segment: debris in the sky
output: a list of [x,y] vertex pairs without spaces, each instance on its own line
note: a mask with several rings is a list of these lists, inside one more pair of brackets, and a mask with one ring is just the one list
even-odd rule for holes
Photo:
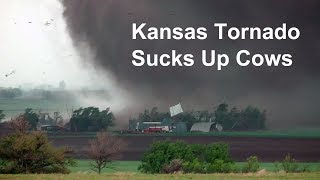
[[7,77],[8,77],[14,74],[15,74],[15,70],[14,70],[9,73],[4,76]]
[[51,25],[51,23],[47,21],[44,25],[47,26]]
[[44,25],[46,26],[50,26],[54,20],[55,19],[50,19],[49,21],[48,19]]
[[31,24],[33,22],[29,21],[28,23]]

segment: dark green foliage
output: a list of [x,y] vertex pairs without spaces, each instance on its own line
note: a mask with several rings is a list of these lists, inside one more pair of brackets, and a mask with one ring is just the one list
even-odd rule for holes
[[45,134],[39,132],[25,133],[18,133],[18,132],[1,139],[0,144],[0,158],[6,162],[5,166],[6,167],[2,168],[3,173],[68,173],[67,165],[73,165],[74,163],[72,160],[66,157],[66,153],[69,151],[65,148],[54,148],[49,142]]
[[288,173],[299,172],[299,166],[296,160],[289,154],[288,154],[282,162],[282,166],[284,171]]
[[[182,166],[183,172],[205,173],[209,164],[213,164],[217,162],[217,160],[222,160],[223,163],[228,163],[233,164],[230,157],[229,153],[229,149],[228,145],[221,143],[205,145],[201,145],[197,144],[189,145],[184,142],[180,141],[176,142],[163,141],[159,141],[152,144],[149,150],[145,153],[140,165],[139,170],[146,173],[162,173],[167,171],[163,169],[167,169],[175,159],[179,159],[183,162]],[[221,172],[225,171],[227,172],[227,168],[220,170]]]
[[22,116],[24,117],[26,121],[30,124],[30,128],[33,130],[35,130],[39,121],[39,115],[32,110],[31,108],[27,108]]
[[142,158],[142,163],[139,167],[139,170],[146,173],[161,173],[162,171],[163,166],[168,164],[174,159],[184,159],[184,155],[186,154],[187,150],[187,144],[183,142],[180,141],[175,143],[172,143],[168,141],[160,141],[152,144],[150,148],[144,155],[143,160]]
[[274,170],[275,172],[279,172],[280,171],[279,162],[274,162]]
[[207,163],[203,161],[199,161],[196,157],[194,160],[187,162],[183,163],[183,168],[182,168],[184,173],[206,173],[207,169],[206,170]]
[[215,111],[215,120],[216,122],[221,124],[224,128],[224,129],[228,129],[232,127],[233,123],[232,118],[231,120],[228,108],[228,105],[224,103],[223,103],[219,105]]
[[74,111],[71,119],[70,120],[71,131],[77,132],[86,131],[95,131],[104,130],[113,125],[113,120],[114,122],[115,118],[113,114],[110,110],[110,108],[105,109],[107,110],[100,111],[99,108],[93,107],[88,107],[86,108],[81,108],[77,110]]
[[249,156],[251,157],[247,158],[247,161],[245,165],[243,166],[242,171],[242,172],[246,173],[253,172],[257,172],[259,169],[260,168],[257,156]]
[[164,166],[162,172],[167,173],[173,173],[177,172],[182,171],[183,161],[180,159],[173,159],[169,164],[165,165]]
[[209,163],[213,163],[218,159],[223,160],[225,162],[232,162],[230,157],[229,150],[229,146],[227,144],[221,143],[218,143],[214,144],[210,144],[205,147],[204,154],[205,161]]
[[213,163],[209,164],[207,169],[207,173],[227,173],[234,172],[236,168],[234,163],[230,162],[225,162],[225,161],[220,159],[216,159]]
[[238,109],[234,107],[229,111],[228,106],[227,104],[223,103],[224,104],[220,104],[215,112],[215,121],[221,124],[225,130],[254,130],[265,129],[266,113],[265,111],[261,111],[257,108],[255,107],[249,106],[242,110],[238,110]]
[[248,106],[248,107],[243,110],[242,109],[241,115],[240,115],[245,124],[248,128],[248,129],[255,130],[260,129],[264,129],[265,127],[265,122],[266,118],[265,115],[265,111],[261,111],[257,108],[256,107]]
[[0,122],[5,118],[5,114],[3,114],[3,110],[0,110]]
[[8,166],[8,162],[0,158],[0,174],[7,172],[6,171],[6,167]]
[[294,173],[305,172],[309,172],[310,170],[308,165],[299,165],[299,163],[289,154],[287,154],[284,159],[280,164],[280,166],[278,162],[274,163],[275,171],[277,172],[281,170],[285,171],[287,173]]
[[201,161],[204,161],[205,159],[205,152],[204,154],[206,147],[204,145],[196,144],[191,144],[187,146],[189,147],[188,148],[186,153],[184,157],[184,160],[187,161],[191,162],[192,161],[196,158],[197,158]]

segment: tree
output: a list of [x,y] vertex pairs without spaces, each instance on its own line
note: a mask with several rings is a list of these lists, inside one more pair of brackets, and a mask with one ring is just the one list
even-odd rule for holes
[[5,114],[3,114],[3,110],[0,110],[0,122],[5,118]]
[[260,129],[264,129],[265,127],[266,116],[266,112],[265,111],[261,111],[257,108],[255,107],[249,106],[242,110],[241,115],[242,120],[248,127],[248,129],[255,130]]
[[232,126],[232,124],[229,114],[228,104],[224,103],[220,104],[217,108],[215,112],[215,121],[220,124],[225,128],[223,129],[230,129]]
[[99,130],[106,129],[110,126],[113,126],[113,122],[115,118],[113,114],[110,110],[110,108],[105,109],[107,110],[100,111],[99,108],[93,107],[89,107],[85,108],[78,108],[80,109],[74,111],[71,119],[70,120],[71,131],[79,132],[82,131],[90,131],[94,130],[95,131]]
[[30,128],[31,127],[29,122],[27,121],[23,115],[19,115],[17,118],[13,119],[9,122],[9,128],[14,131],[14,132],[18,134],[18,133],[23,134],[27,133],[27,132]]
[[67,168],[68,165],[73,165],[75,161],[65,156],[71,151],[67,148],[54,148],[49,142],[45,134],[41,132],[28,132],[29,123],[24,116],[20,116],[11,122],[11,128],[14,128],[14,133],[0,140],[0,159],[4,160],[7,164],[5,168],[2,168],[3,173],[67,173],[69,172]]
[[30,124],[30,128],[33,130],[35,130],[39,121],[39,115],[32,110],[31,108],[27,108],[24,113],[23,115],[26,120]]
[[106,132],[102,131],[97,133],[97,137],[94,139],[89,141],[90,146],[89,149],[88,153],[89,157],[94,161],[91,165],[93,170],[99,173],[100,174],[102,170],[103,169],[107,167],[112,161],[113,160],[119,156],[121,151],[126,147],[126,145],[122,140],[115,136],[113,136]]
[[223,128],[227,130],[252,130],[265,129],[266,113],[265,111],[261,111],[257,108],[252,106],[247,106],[245,109],[239,110],[235,107],[233,107],[229,112],[228,105],[229,104],[222,103],[224,104],[220,104],[215,112],[215,121],[221,124],[222,124]]
[[151,110],[147,109],[144,110],[144,112],[139,114],[138,120],[144,122],[159,122],[163,121],[163,119],[171,117],[169,113],[159,112],[157,107],[153,107]]
[[1,89],[0,92],[0,97],[4,98],[11,99],[22,96],[23,93],[21,89],[17,88],[8,88],[4,89]]
[[[215,164],[217,160],[220,160],[222,165],[226,165],[226,163],[233,163],[229,151],[229,146],[223,143],[207,144],[208,145],[200,144],[188,144],[182,141],[177,141],[173,142],[169,141],[155,141],[144,154],[141,160],[141,164],[138,168],[139,171],[146,173],[169,173],[173,171],[170,170],[172,166],[174,172],[175,167],[179,170],[180,163],[178,161],[182,161],[186,166],[185,172],[205,173],[208,166],[209,165]],[[221,168],[217,168],[218,172],[222,172]]]

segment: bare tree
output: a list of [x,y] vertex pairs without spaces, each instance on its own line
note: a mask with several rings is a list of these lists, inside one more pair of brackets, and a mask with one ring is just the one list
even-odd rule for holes
[[89,149],[88,153],[90,158],[94,161],[91,165],[93,170],[99,173],[100,174],[103,168],[106,168],[114,159],[119,157],[122,150],[126,148],[126,143],[117,137],[112,135],[109,133],[102,131],[97,133],[97,137],[94,139],[89,141],[90,146]]
[[10,123],[9,121],[9,128],[17,133],[21,133],[23,134],[27,132],[30,128],[31,127],[30,124],[23,115],[20,115],[14,119],[11,119]]

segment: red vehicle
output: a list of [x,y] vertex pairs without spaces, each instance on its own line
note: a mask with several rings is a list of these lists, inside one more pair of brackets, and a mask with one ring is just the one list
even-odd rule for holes
[[162,127],[148,127],[150,128],[146,128],[143,132],[149,133],[147,132],[152,133],[161,133],[163,131]]

